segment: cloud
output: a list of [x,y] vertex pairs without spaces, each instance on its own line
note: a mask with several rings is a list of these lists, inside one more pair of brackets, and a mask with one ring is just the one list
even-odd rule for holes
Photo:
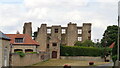
[[56,7],[60,6],[58,7],[63,6],[82,6],[86,5],[89,0],[59,0],[61,1],[55,0],[50,0],[52,1],[46,0],[24,0],[24,2],[26,6],[32,8],[30,7],[34,8],[32,7],[39,7],[37,6],[42,7],[55,7],[58,6]]
[[41,23],[45,23],[49,25],[48,26],[54,25],[58,25],[67,26],[67,25],[69,22],[73,22],[78,24],[78,26],[82,26],[82,23],[92,23],[92,40],[95,39],[100,38],[98,39],[102,38],[102,35],[104,31],[108,25],[112,25],[117,24],[117,0],[82,0],[49,0],[23,0],[23,1],[18,4],[19,3],[15,3],[17,1],[13,1],[14,3],[10,4],[6,3],[0,4],[0,22],[3,22],[1,23],[0,24],[0,30],[3,30],[3,32],[8,33],[16,33],[17,29],[18,30],[22,33],[23,26],[24,22],[33,22],[33,31],[36,31],[38,26],[39,28],[41,24]]
[[103,3],[108,2],[106,3],[111,2],[118,2],[120,0],[96,0],[96,2],[105,2]]

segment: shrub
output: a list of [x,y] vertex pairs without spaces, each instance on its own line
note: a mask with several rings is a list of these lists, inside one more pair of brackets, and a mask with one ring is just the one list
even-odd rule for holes
[[117,60],[117,55],[116,55],[112,56],[113,63],[114,62]]
[[94,42],[93,42],[90,40],[86,40],[81,44],[84,46],[91,47],[89,46],[94,46]]
[[[104,52],[103,52],[104,50],[103,48],[96,48],[96,47],[83,47],[83,46],[61,46],[61,48],[60,48],[60,54],[61,56],[100,56],[103,55]],[[108,51],[108,50],[105,50]],[[106,49],[108,49],[106,48]]]
[[82,43],[79,41],[78,41],[73,45],[78,46],[82,46]]
[[37,54],[37,52],[26,52],[29,54]]
[[18,51],[15,53],[19,54],[20,57],[24,57],[25,55],[26,54],[21,51]]
[[83,42],[78,41],[73,45],[78,46],[84,46],[89,47],[94,46],[94,42],[93,42],[90,40],[86,40]]

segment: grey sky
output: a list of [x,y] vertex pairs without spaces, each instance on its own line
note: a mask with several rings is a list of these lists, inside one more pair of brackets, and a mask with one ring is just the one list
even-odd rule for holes
[[79,25],[77,26],[82,26],[82,23],[92,23],[92,39],[94,42],[94,39],[101,39],[104,31],[107,27],[107,26],[112,25],[117,25],[118,6],[118,0],[82,0],[0,0],[0,30],[5,33],[10,33],[14,34],[18,29],[22,34],[23,26],[24,22],[34,22],[32,23],[33,27],[33,31],[36,31],[38,26],[39,28],[41,23],[45,23],[49,25],[48,26],[54,25],[58,25],[67,26],[68,23],[71,22],[76,23]]

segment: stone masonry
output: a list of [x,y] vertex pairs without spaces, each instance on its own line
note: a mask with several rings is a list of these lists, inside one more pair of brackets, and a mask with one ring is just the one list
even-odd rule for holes
[[23,34],[29,34],[27,35],[32,36],[32,23],[30,22],[26,23],[25,22],[23,29]]
[[[83,23],[83,26],[79,27],[78,27],[76,23],[72,23],[70,22],[67,27],[61,27],[61,25],[54,25],[50,27],[47,26],[47,24],[41,24],[41,27],[39,28],[38,29],[35,33],[34,31],[34,40],[35,40],[39,43],[40,47],[39,45],[39,50],[42,51],[48,52],[50,53],[50,57],[53,58],[60,58],[60,45],[73,46],[74,46],[74,45],[77,41],[84,42],[86,40],[91,40],[91,23]],[[24,28],[29,28],[31,27],[29,26],[26,27],[24,24]],[[23,31],[27,33],[27,31],[25,30]],[[26,22],[25,24],[27,24]]]

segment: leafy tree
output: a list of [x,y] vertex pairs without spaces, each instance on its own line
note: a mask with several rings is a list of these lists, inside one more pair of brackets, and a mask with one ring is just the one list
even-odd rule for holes
[[78,41],[73,45],[78,46],[82,46],[82,43],[79,41]]
[[[115,43],[115,45],[112,50],[112,60],[115,62],[117,59],[117,46],[118,32],[118,26],[116,25],[112,25],[114,26],[108,26],[103,35],[103,38],[101,40],[101,45],[104,47],[105,44],[108,48],[114,41]],[[105,43],[105,41],[106,41],[106,42]]]
[[101,46],[102,48],[101,43],[98,42],[93,44],[95,45],[93,46],[97,47],[101,48]]
[[108,48],[113,42],[117,43],[117,39],[118,35],[117,36],[118,32],[118,26],[114,25],[112,26],[108,26],[103,35],[103,38],[101,39],[101,43],[104,48],[105,44]]
[[89,46],[94,46],[94,42],[93,42],[90,40],[86,40],[81,44],[84,46],[91,47]]
[[94,43],[90,40],[86,40],[83,42],[78,41],[73,45],[78,46],[86,46],[87,47],[94,46]]

